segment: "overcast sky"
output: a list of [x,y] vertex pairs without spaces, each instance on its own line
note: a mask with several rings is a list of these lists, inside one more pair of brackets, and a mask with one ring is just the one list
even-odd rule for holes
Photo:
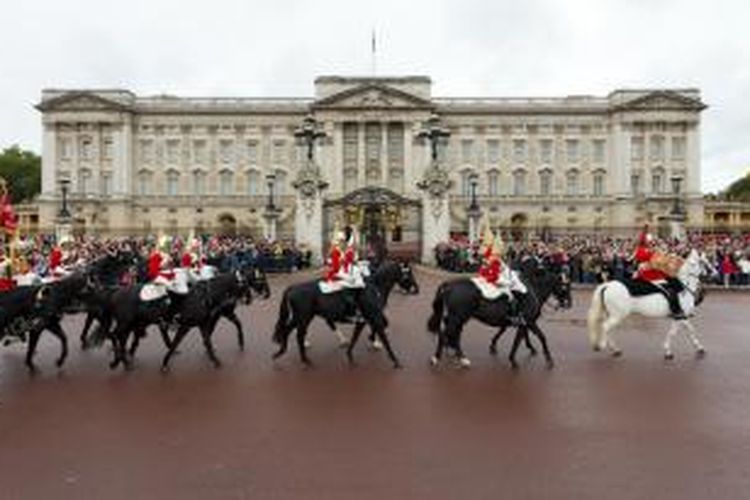
[[169,93],[181,95],[312,96],[314,76],[325,74],[362,75],[371,72],[370,41],[373,27],[377,32],[378,75],[424,74],[433,78],[433,96],[554,96],[572,94],[605,94],[618,87],[698,87],[710,108],[703,113],[703,190],[709,192],[719,189],[750,170],[750,2],[739,0],[513,0],[374,0],[363,2],[352,0],[218,0],[202,1],[170,0],[65,0],[0,0],[0,148],[16,142],[40,152],[41,134],[40,116],[33,106],[44,87],[125,87],[142,94]]

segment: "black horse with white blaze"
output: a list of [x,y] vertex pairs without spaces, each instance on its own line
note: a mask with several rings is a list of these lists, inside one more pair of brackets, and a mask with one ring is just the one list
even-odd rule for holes
[[[475,284],[468,277],[445,282],[440,285],[433,301],[433,313],[428,322],[428,330],[438,336],[436,352],[431,359],[433,366],[439,362],[444,348],[449,347],[454,350],[462,366],[469,366],[470,362],[463,352],[461,346],[461,334],[464,326],[472,317],[489,326],[498,327],[500,330],[493,340],[493,347],[504,330],[512,325],[510,304],[506,298],[491,300],[485,299]],[[509,358],[511,364],[514,369],[518,367],[515,357],[520,341],[527,338],[529,329],[540,340],[547,364],[551,368],[554,363],[544,334],[537,324],[544,304],[553,294],[561,307],[571,307],[570,283],[565,275],[549,271],[536,265],[532,260],[522,264],[520,274],[529,292],[520,296],[517,313],[522,319],[522,324],[518,327]]]

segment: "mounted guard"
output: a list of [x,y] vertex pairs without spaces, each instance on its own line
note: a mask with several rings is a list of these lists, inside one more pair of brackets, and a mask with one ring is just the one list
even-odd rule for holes
[[645,282],[664,295],[668,302],[672,318],[676,320],[686,319],[679,297],[684,287],[676,277],[683,260],[677,256],[667,254],[657,251],[653,237],[648,231],[647,225],[639,235],[639,243],[634,253],[633,259],[639,265],[634,277],[635,282]]

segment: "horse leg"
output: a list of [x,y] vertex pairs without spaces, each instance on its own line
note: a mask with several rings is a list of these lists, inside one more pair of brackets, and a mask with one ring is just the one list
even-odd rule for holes
[[40,326],[31,331],[29,335],[29,342],[27,348],[27,353],[25,363],[31,375],[34,375],[38,373],[38,369],[33,361],[33,357],[35,353],[39,339],[44,328]]
[[80,335],[80,344],[82,350],[87,350],[89,346],[88,344],[87,337],[90,328],[94,321],[94,315],[89,311],[86,316],[85,323],[82,331]]
[[60,341],[61,345],[61,351],[60,355],[56,361],[56,367],[62,367],[67,357],[68,353],[68,345],[66,336],[58,320],[54,322],[48,326],[48,330]]
[[697,336],[695,328],[691,322],[687,318],[681,322],[685,328],[684,330],[690,342],[693,346],[695,348],[696,356],[700,358],[705,357],[706,351],[704,347]]
[[497,347],[497,343],[505,331],[506,327],[504,324],[492,338],[490,344],[489,351],[491,355],[497,355],[498,352]]
[[[535,322],[533,322],[528,325],[534,335],[538,338],[542,345],[542,348],[546,363],[547,368],[554,368],[554,361],[549,350],[545,334],[543,332]],[[528,332],[525,332],[526,341],[528,344]]]
[[[381,350],[384,346],[383,342],[381,341],[381,337],[370,327],[370,335],[367,337],[370,342],[370,348],[376,351]],[[385,334],[385,332],[382,333]]]
[[[212,362],[216,368],[221,367],[221,362],[216,355],[214,347],[212,343],[212,337],[213,329],[211,323],[213,322],[208,322],[200,327],[200,332],[202,337],[203,343],[209,358]],[[212,323],[215,325],[215,322]]]
[[446,339],[453,341],[453,347],[460,366],[463,368],[468,368],[471,366],[471,362],[464,354],[461,347],[461,336],[463,324],[462,320],[460,318],[453,316],[449,316],[446,323],[445,334]]
[[674,359],[674,355],[671,347],[672,337],[677,333],[678,327],[678,323],[672,320],[670,326],[666,334],[665,339],[663,344],[664,352],[664,360],[670,360]]
[[347,352],[346,352],[349,364],[353,366],[354,364],[353,354],[353,350],[357,343],[363,329],[364,329],[365,323],[361,322],[356,322],[351,339],[347,348]]
[[124,354],[126,347],[128,327],[127,325],[123,325],[118,322],[117,326],[112,334],[111,340],[113,349],[114,357],[109,366],[111,369],[115,369],[119,364],[125,358]]
[[145,329],[140,327],[134,330],[133,335],[133,339],[130,347],[128,351],[128,357],[132,359],[134,356],[139,346],[141,338],[145,336]]
[[614,357],[618,357],[622,355],[622,352],[617,345],[616,345],[610,332],[621,320],[620,318],[614,316],[610,316],[602,323],[599,344],[598,346],[600,350],[608,349]]
[[301,360],[304,365],[308,367],[312,366],[312,363],[308,357],[306,351],[305,340],[307,333],[307,329],[308,325],[299,325],[297,328],[297,340],[298,348]]
[[511,349],[509,356],[509,361],[513,370],[517,370],[519,367],[516,361],[515,357],[521,341],[523,337],[528,335],[526,326],[516,327],[516,331]]
[[533,357],[534,356],[536,356],[537,352],[532,343],[528,334],[526,331],[526,335],[524,337],[524,343],[526,347],[529,351],[529,355]]
[[161,337],[164,344],[167,349],[169,349],[172,343],[169,337],[169,326],[164,323],[160,323],[158,326]]
[[190,327],[181,324],[172,341],[164,358],[162,363],[161,370],[164,373],[168,372],[169,368],[169,363],[171,358],[174,354],[177,348],[187,333],[189,331]]
[[393,365],[394,369],[400,369],[402,366],[395,354],[391,346],[386,333],[384,329],[377,329],[374,333],[378,338],[382,343],[385,348],[388,355]]
[[244,333],[242,327],[242,325],[234,310],[225,313],[223,316],[229,320],[236,327],[239,349],[240,351],[244,351],[245,347]]
[[[329,328],[333,331],[337,338],[339,343],[339,347],[343,348],[351,344],[350,340],[338,329],[336,323],[326,317],[325,321]],[[309,347],[310,345],[306,339],[306,346]]]

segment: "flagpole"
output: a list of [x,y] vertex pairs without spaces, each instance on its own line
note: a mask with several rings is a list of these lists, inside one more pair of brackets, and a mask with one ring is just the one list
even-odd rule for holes
[[376,55],[376,33],[374,28],[372,29],[371,46],[372,71],[372,77],[377,76]]

